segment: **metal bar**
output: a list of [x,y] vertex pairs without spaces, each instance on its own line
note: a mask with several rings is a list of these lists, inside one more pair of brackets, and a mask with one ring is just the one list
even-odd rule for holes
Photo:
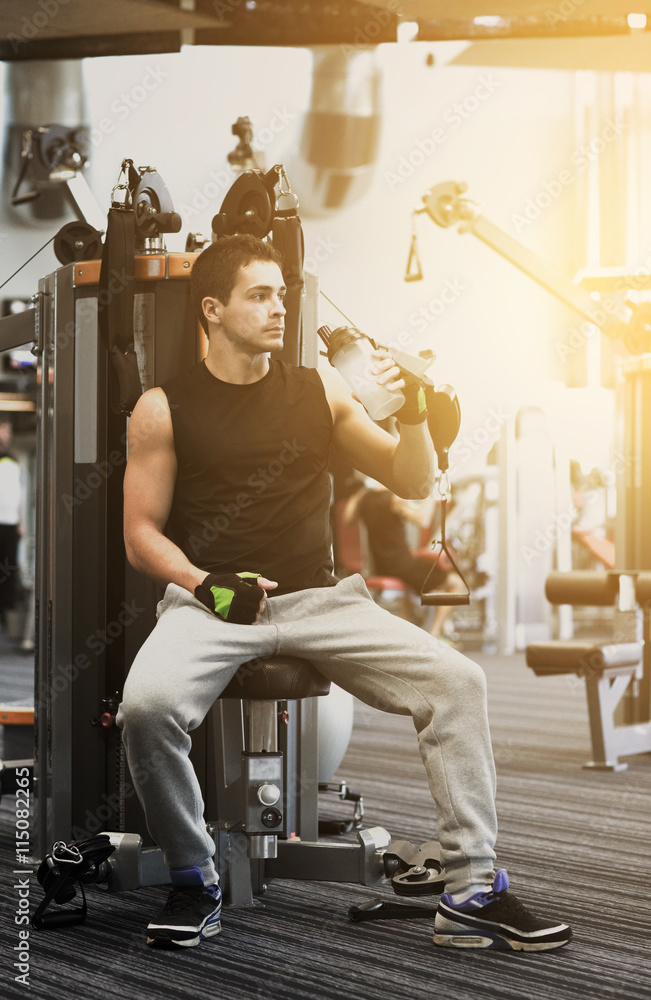
[[268,877],[284,879],[303,879],[353,883],[360,883],[360,844],[339,844],[311,843],[303,841],[280,841],[278,843],[278,858],[265,861],[265,873]]
[[633,674],[632,670],[618,671],[613,677],[614,671],[604,672],[600,677],[586,677],[586,692],[594,762],[598,765],[617,765],[618,751],[623,752],[618,745],[613,717],[614,712],[628,685]]
[[516,521],[516,478],[515,455],[515,421],[509,420],[502,427],[498,445],[499,492],[500,500],[498,507],[498,546],[500,571],[497,582],[497,597],[498,643],[501,651],[508,654],[515,650],[517,586],[516,576],[517,568],[517,544],[515,534],[512,528]]
[[304,879],[377,885],[381,883],[385,876],[382,858],[391,841],[391,837],[382,826],[358,831],[358,844],[329,844],[318,842],[278,840],[278,858],[265,862],[265,875],[273,878]]
[[609,292],[622,292],[632,290],[638,291],[651,289],[651,274],[634,274],[621,269],[617,273],[605,268],[593,273],[582,270],[575,275],[574,283],[586,291],[595,291],[600,293]]
[[599,328],[609,337],[617,339],[623,335],[629,324],[631,310],[609,301],[594,301],[587,292],[492,222],[483,217],[476,204],[461,196],[467,185],[453,182],[444,182],[430,189],[423,197],[424,208],[417,210],[427,212],[435,223],[444,228],[459,223],[459,233],[470,232],[584,318]]
[[106,215],[99,206],[83,174],[77,172],[73,177],[69,178],[64,182],[70,201],[83,220],[101,233],[106,232]]
[[0,319],[0,351],[9,350],[36,342],[37,337],[36,330],[36,308],[30,308],[23,311]]
[[263,751],[276,752],[278,748],[277,715],[277,704],[275,700],[256,700],[247,701],[249,720],[249,738],[247,750],[256,753]]
[[612,308],[608,303],[594,300],[583,288],[574,284],[566,275],[552,267],[531,251],[484,217],[481,216],[461,224],[459,232],[469,231],[479,239],[521,270],[588,321],[598,327],[609,337],[618,338],[624,333],[628,317]]
[[35,626],[35,757],[34,782],[36,809],[35,828],[35,853],[38,858],[44,858],[53,840],[50,822],[51,776],[51,698],[49,606],[50,594],[50,500],[49,481],[50,451],[53,446],[51,430],[51,412],[52,382],[50,375],[53,370],[52,329],[52,293],[55,278],[49,274],[39,284],[41,310],[39,325],[42,349],[38,356],[37,400],[36,485]]
[[297,797],[296,806],[299,836],[307,841],[316,841],[318,837],[318,698],[307,698],[292,704],[299,729],[296,778],[297,785],[296,790]]
[[79,298],[74,304],[75,328],[74,384],[74,464],[89,464],[96,463],[98,459],[98,358],[99,345],[97,311],[97,298]]
[[73,762],[73,684],[70,679],[74,659],[73,572],[73,524],[70,510],[62,499],[73,494],[73,439],[74,337],[60,335],[73,322],[74,310],[73,268],[69,265],[54,272],[54,324],[50,344],[50,370],[53,376],[46,430],[51,436],[48,448],[48,509],[49,519],[46,542],[49,558],[48,603],[51,610],[50,641],[51,645],[50,678],[52,755],[51,760],[51,840],[67,840],[71,835],[73,799],[72,776]]

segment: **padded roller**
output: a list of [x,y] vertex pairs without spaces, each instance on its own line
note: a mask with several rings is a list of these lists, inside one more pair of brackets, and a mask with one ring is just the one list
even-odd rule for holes
[[642,653],[642,645],[638,643],[607,643],[599,644],[578,640],[532,643],[526,647],[526,664],[539,676],[558,674],[575,673],[581,676],[587,676],[596,671],[602,671],[609,668],[632,667],[639,663]]
[[267,660],[259,659],[242,664],[231,681],[219,697],[226,698],[261,700],[289,700],[328,695],[331,683],[308,661],[300,658],[288,656],[277,656]]
[[567,604],[577,606],[583,605],[596,606],[613,606],[617,598],[619,590],[618,577],[614,574],[603,572],[577,571],[570,572],[553,572],[548,575],[545,585],[545,593],[548,601],[554,605]]

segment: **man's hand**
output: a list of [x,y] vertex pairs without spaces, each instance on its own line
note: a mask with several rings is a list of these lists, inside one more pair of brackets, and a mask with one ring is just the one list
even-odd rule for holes
[[[404,389],[405,384],[402,371],[386,348],[375,348],[371,353],[374,360],[371,367],[371,374],[378,385],[386,386],[389,391],[393,392]],[[353,391],[352,398],[361,403],[359,398]]]
[[374,350],[372,354],[375,360],[372,371],[377,383],[384,386],[391,392],[402,390],[405,400],[404,404],[394,415],[397,421],[403,424],[416,424],[424,422],[427,416],[425,394],[420,381],[417,377],[399,366],[391,354],[386,348],[381,347]]
[[386,348],[381,347],[373,350],[372,355],[375,360],[372,370],[373,374],[376,376],[375,380],[379,385],[383,385],[392,392],[402,389],[404,391],[405,383],[402,371],[390,353]]
[[230,623],[249,625],[258,623],[265,606],[266,591],[278,587],[277,582],[267,580],[256,573],[243,572],[239,573],[210,574],[196,587],[193,595],[215,615]]
[[423,423],[427,418],[425,391],[418,377],[404,369],[399,369],[403,376],[403,393],[405,397],[405,403],[394,415],[397,421],[402,424],[409,424],[413,425]]

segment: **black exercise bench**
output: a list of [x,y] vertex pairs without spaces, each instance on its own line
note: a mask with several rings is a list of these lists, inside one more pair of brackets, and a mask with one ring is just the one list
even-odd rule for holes
[[538,677],[573,673],[585,679],[593,757],[584,767],[608,771],[625,769],[627,764],[619,760],[620,756],[651,752],[651,672],[649,660],[651,650],[644,640],[649,630],[649,608],[651,604],[651,573],[615,570],[606,572],[552,572],[546,580],[546,598],[554,605],[580,605],[612,607],[615,613],[613,637],[609,640],[562,640],[532,643],[526,649],[526,662]]

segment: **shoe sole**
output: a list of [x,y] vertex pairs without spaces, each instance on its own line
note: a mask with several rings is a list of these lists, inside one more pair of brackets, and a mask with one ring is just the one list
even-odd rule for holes
[[438,946],[472,949],[494,949],[531,952],[553,950],[568,944],[570,938],[554,941],[516,941],[496,935],[484,934],[461,933],[457,934],[434,934],[433,941]]
[[147,937],[147,944],[151,946],[168,947],[194,947],[199,945],[202,940],[218,935],[222,929],[220,919],[212,923],[208,924],[195,936],[191,938],[177,939],[171,937],[173,930],[162,930],[159,932],[155,932],[153,937]]

